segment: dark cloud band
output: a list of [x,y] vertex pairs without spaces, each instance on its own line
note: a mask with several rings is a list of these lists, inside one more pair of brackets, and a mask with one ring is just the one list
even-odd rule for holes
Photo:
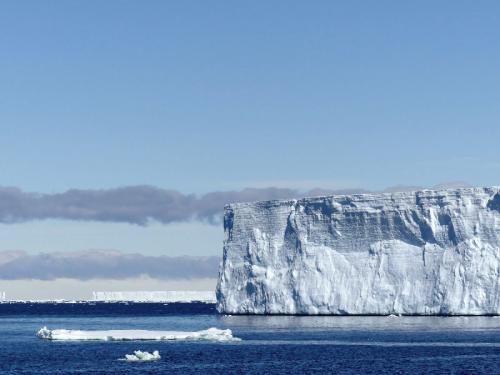
[[148,186],[132,186],[113,189],[101,190],[80,190],[74,189],[58,194],[41,194],[25,192],[17,188],[0,188],[0,223],[15,223],[33,220],[54,219],[111,222],[122,222],[141,225],[145,225],[150,221],[156,221],[162,223],[168,223],[192,220],[200,220],[218,224],[222,215],[224,205],[231,202],[294,198],[305,194],[291,189],[272,188],[256,189],[245,189],[241,191],[212,192],[199,197],[192,194],[184,194],[177,191]]
[[[178,191],[148,186],[131,186],[112,189],[96,190],[73,189],[62,193],[54,194],[42,194],[25,192],[17,188],[0,187],[0,223],[8,224],[34,220],[55,219],[109,222],[119,222],[143,225],[147,225],[151,220],[166,224],[180,221],[198,220],[214,223],[220,223],[224,205],[228,203],[278,199],[286,199],[320,195],[364,193],[369,191],[361,189],[328,190],[316,189],[305,192],[286,188],[249,188],[239,191],[212,192],[199,196],[192,194],[184,194]],[[415,190],[420,187],[412,187],[398,186],[385,191]],[[464,183],[452,183],[456,186]],[[440,184],[441,189],[446,184]]]

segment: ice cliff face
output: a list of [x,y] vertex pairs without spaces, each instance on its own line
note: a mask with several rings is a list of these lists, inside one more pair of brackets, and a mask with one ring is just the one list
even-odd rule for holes
[[312,198],[297,200],[231,204],[225,207],[225,235],[223,257],[217,289],[217,307],[220,312],[236,314],[500,314],[500,187],[432,191],[428,190],[406,193],[349,195]]

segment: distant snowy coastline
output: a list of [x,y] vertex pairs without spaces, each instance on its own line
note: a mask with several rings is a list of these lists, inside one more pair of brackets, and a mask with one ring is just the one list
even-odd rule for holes
[[215,292],[211,291],[97,291],[93,293],[93,301],[116,302],[122,301],[139,302],[198,302],[215,303],[216,299]]
[[94,291],[90,299],[83,300],[61,299],[25,300],[11,300],[6,298],[5,292],[0,292],[0,303],[85,303],[108,302],[133,302],[184,303],[196,302],[209,303],[215,303],[216,299],[214,291]]

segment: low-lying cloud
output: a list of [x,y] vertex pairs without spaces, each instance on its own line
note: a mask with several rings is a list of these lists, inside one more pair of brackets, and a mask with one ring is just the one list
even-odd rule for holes
[[[130,186],[121,188],[95,190],[89,189],[72,189],[62,193],[46,194],[25,192],[18,188],[6,187],[0,187],[0,223],[9,224],[35,220],[54,219],[107,222],[118,222],[142,225],[146,225],[152,221],[168,224],[169,223],[196,220],[219,224],[221,220],[224,205],[228,203],[278,199],[286,199],[335,194],[343,194],[366,193],[371,191],[360,189],[346,189],[340,190],[314,189],[306,192],[293,189],[281,188],[249,188],[238,191],[220,191],[212,192],[199,196],[192,194],[185,194],[175,190],[164,189],[152,186]],[[384,190],[389,192],[421,189],[420,186],[397,186]],[[449,186],[467,186],[463,183],[439,184],[440,189]]]
[[[294,198],[305,194],[292,189],[280,188],[265,188],[257,189],[251,188],[238,191],[213,192],[200,196],[186,194],[173,190],[163,189],[151,186],[131,186],[102,190],[90,190],[72,189],[63,193],[51,194],[28,193],[16,188],[10,188],[0,187],[0,223],[15,223],[33,220],[54,219],[109,222],[121,222],[141,225],[145,225],[152,220],[165,224],[193,220],[199,220],[214,223],[220,223],[224,205],[231,202]],[[317,195],[319,191],[313,193]]]
[[27,279],[50,280],[65,278],[84,280],[97,279],[126,279],[135,277],[146,276],[157,279],[170,280],[180,280],[206,278],[213,278],[217,277],[220,258],[215,256],[200,257],[190,256],[169,257],[165,256],[146,256],[138,254],[132,254],[111,250],[89,250],[76,252],[29,254],[23,251],[6,251],[0,252],[0,280],[16,280]]

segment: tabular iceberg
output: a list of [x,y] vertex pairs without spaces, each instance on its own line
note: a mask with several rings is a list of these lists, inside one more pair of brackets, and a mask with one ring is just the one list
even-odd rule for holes
[[386,315],[391,314],[417,315],[500,315],[500,187],[432,191],[428,190],[387,194],[344,195],[293,200],[230,204],[226,206],[224,219],[225,235],[223,256],[217,289],[217,308],[219,312],[231,314],[364,314]]

